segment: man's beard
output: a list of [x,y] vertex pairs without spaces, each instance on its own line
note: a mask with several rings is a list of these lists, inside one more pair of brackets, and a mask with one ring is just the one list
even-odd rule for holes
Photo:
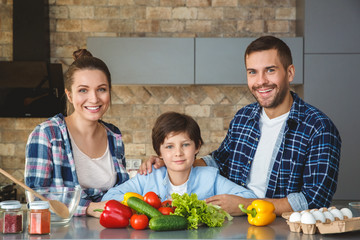
[[[272,101],[267,103],[259,101],[259,100],[256,94],[257,89],[262,88],[270,88],[275,89],[279,86],[273,85],[264,85],[260,86],[254,87],[250,91],[261,107],[266,108],[275,108],[285,101],[284,100],[289,90],[289,88],[288,87],[280,88],[280,90],[278,94],[276,95]],[[273,89],[272,91],[274,91]]]

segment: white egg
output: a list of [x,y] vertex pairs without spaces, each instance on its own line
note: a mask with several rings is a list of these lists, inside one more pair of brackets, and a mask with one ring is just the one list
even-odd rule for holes
[[294,212],[290,215],[289,220],[289,222],[300,222],[301,220],[301,214],[298,212]]
[[327,208],[323,207],[318,210],[321,212],[323,212],[327,210]]
[[328,211],[324,211],[323,213],[326,219],[328,219],[332,222],[336,220],[335,219],[331,212]]
[[326,221],[326,219],[323,213],[319,211],[313,211],[312,214],[316,220],[318,220],[322,222],[323,223],[327,222]]
[[311,213],[307,212],[306,212],[302,214],[301,217],[301,223],[308,224],[315,224],[316,222],[315,218],[314,217]]
[[307,212],[311,212],[308,210],[304,210],[299,213],[302,215]]
[[311,213],[315,212],[313,211],[318,211],[318,209],[311,209],[310,212]]
[[344,218],[343,213],[338,209],[331,209],[330,211],[332,215],[336,218],[336,217],[340,219],[341,220],[345,219]]
[[341,211],[343,215],[348,217],[348,219],[349,219],[353,217],[352,211],[348,208],[343,208],[339,211]]

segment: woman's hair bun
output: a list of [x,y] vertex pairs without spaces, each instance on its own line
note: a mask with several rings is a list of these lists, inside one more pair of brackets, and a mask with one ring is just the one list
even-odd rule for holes
[[75,51],[74,50],[73,57],[74,61],[82,57],[93,57],[93,56],[88,50],[84,49],[79,49]]

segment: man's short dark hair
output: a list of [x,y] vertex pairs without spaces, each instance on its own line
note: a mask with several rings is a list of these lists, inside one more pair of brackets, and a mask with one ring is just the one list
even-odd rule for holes
[[246,65],[246,57],[252,53],[255,52],[267,50],[276,49],[278,53],[281,62],[285,70],[291,65],[292,65],[292,57],[290,49],[285,42],[284,42],[280,39],[273,36],[262,36],[252,42],[247,48],[245,52],[244,59]]

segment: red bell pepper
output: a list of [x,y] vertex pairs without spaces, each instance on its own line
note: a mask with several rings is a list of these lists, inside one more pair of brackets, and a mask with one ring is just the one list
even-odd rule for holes
[[124,205],[118,201],[114,200],[109,200],[105,205],[104,210],[102,209],[95,209],[94,211],[102,212],[101,216],[100,217],[100,224],[105,227],[108,228],[120,228],[127,227],[129,224],[129,220],[133,214],[131,208],[127,206]]

